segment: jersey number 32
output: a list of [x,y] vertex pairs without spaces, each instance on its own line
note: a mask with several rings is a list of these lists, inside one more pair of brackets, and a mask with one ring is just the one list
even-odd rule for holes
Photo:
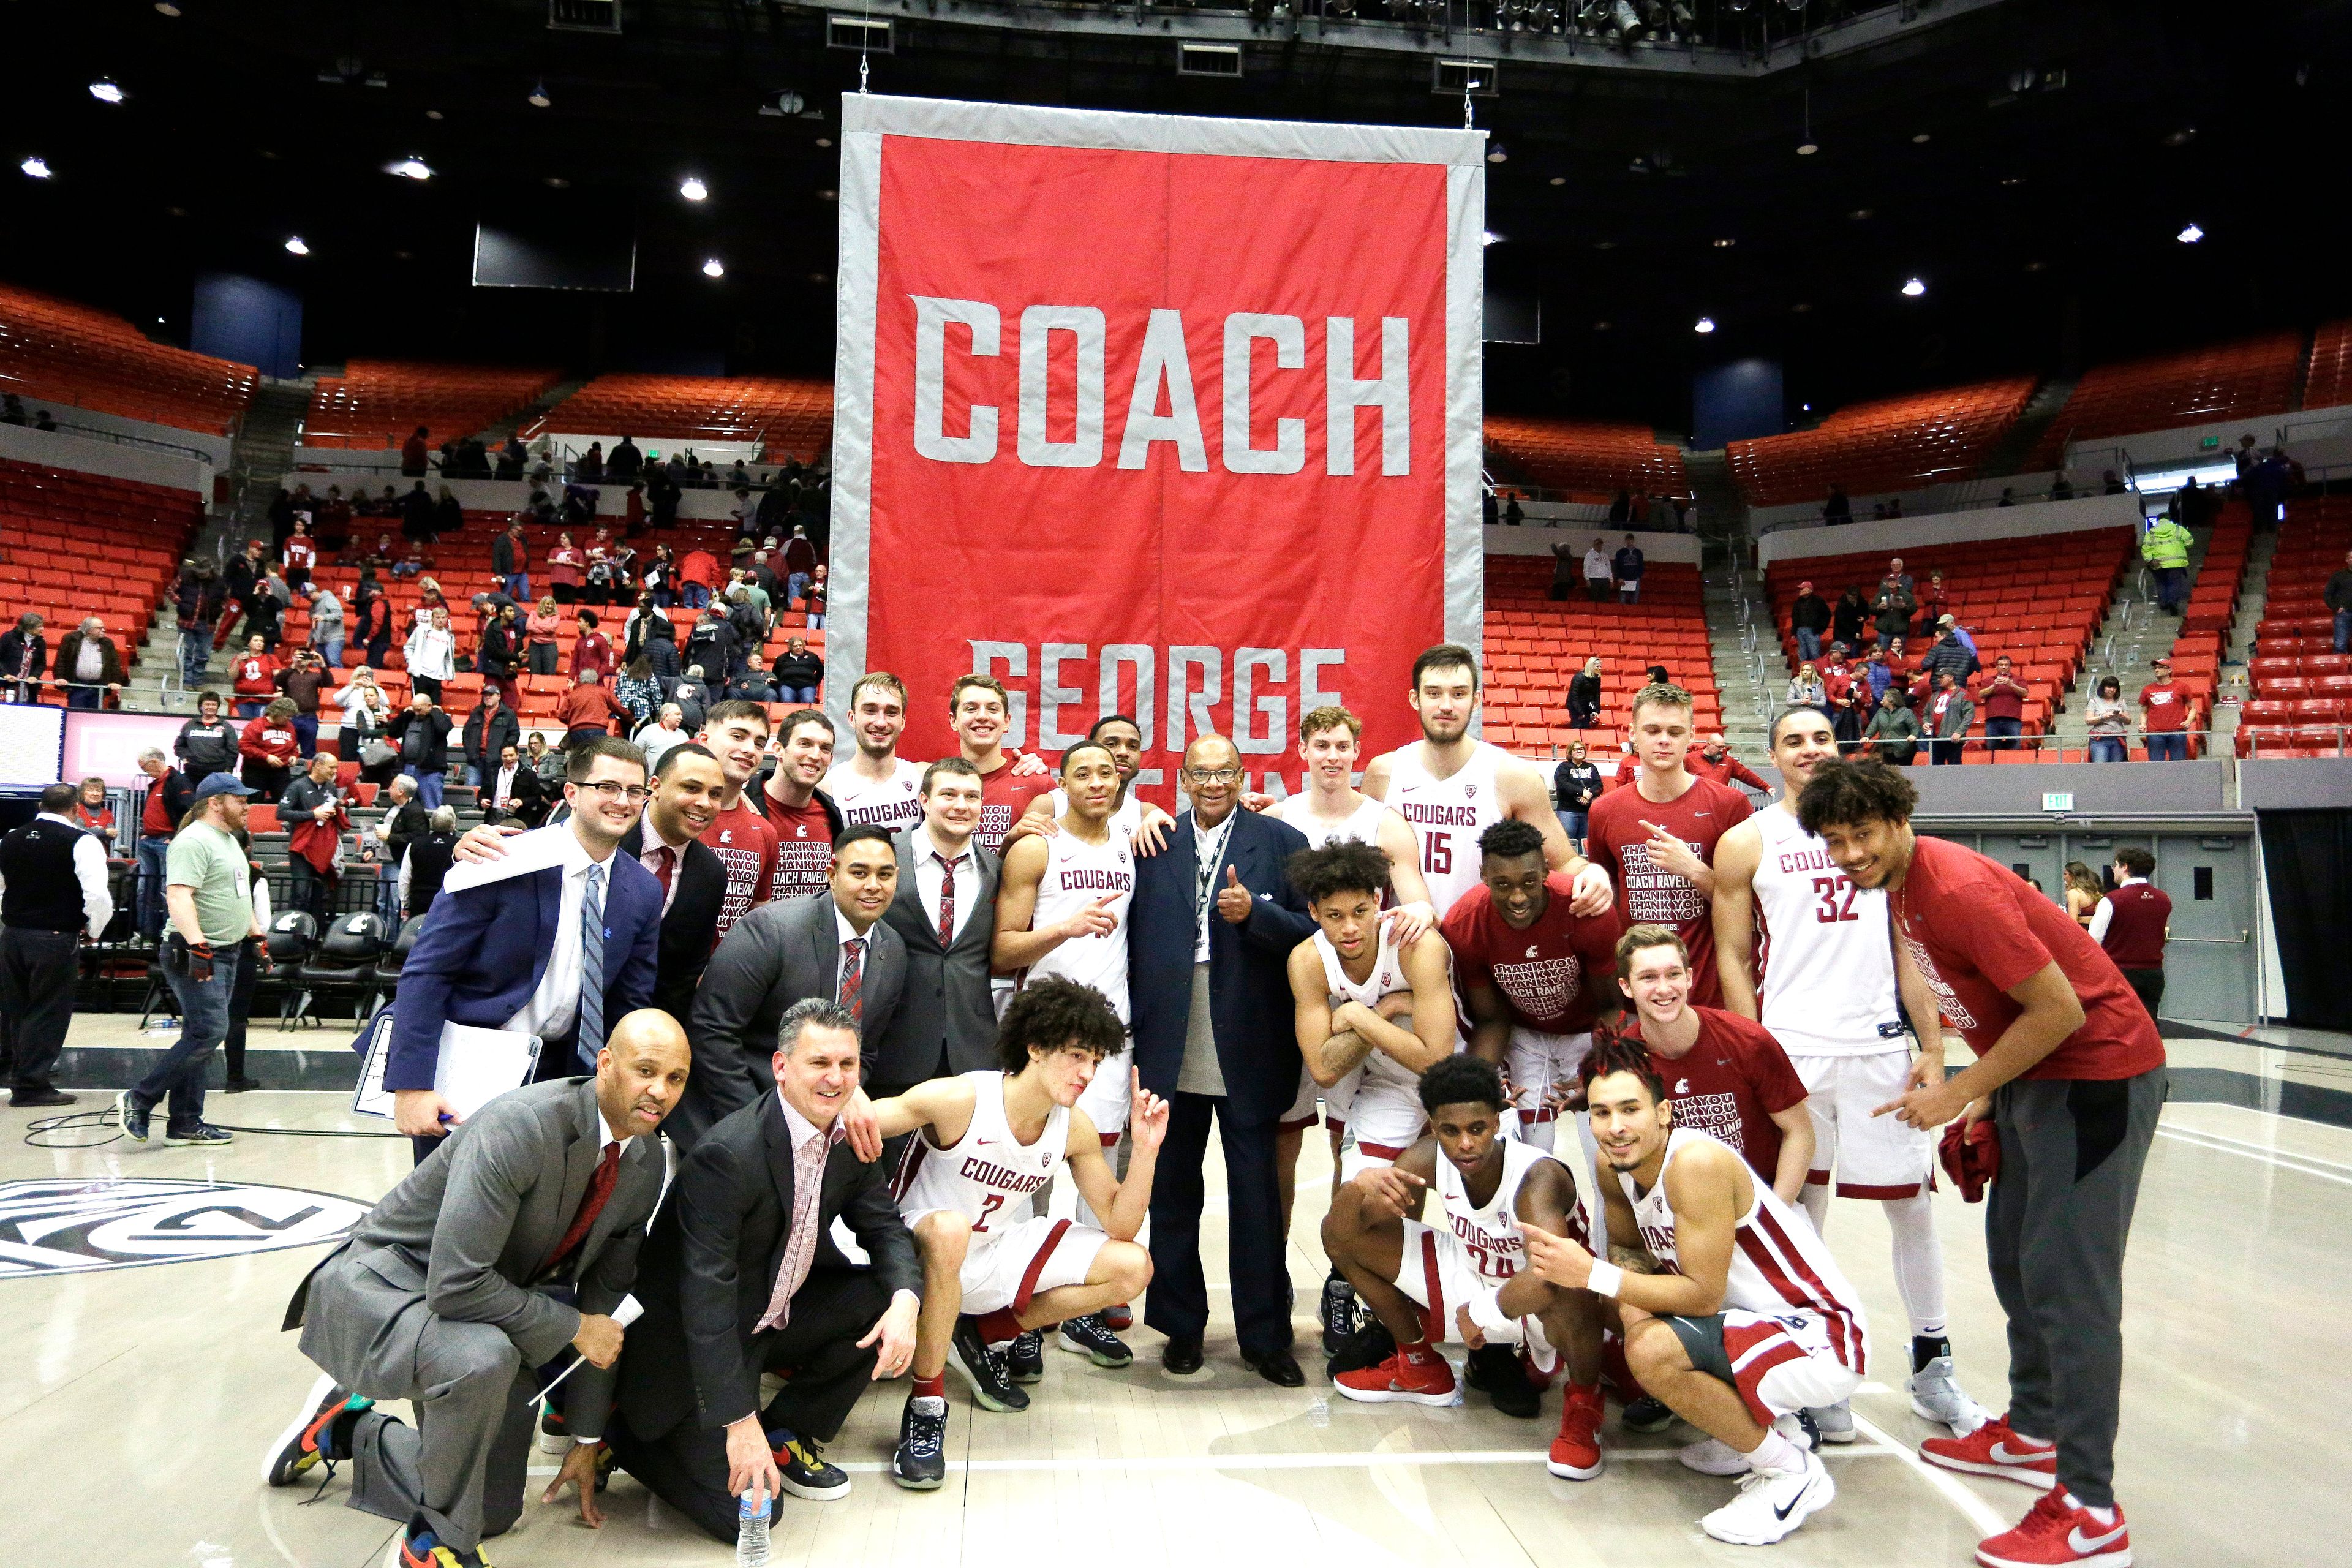
[[1818,877],[1812,879],[1812,886],[1821,901],[1815,912],[1819,923],[1832,923],[1859,920],[1853,909],[1858,889],[1847,877],[1841,875],[1833,877]]

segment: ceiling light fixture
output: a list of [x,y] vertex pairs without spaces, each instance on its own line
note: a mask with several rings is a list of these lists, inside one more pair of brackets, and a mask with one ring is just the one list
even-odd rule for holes
[[699,177],[688,176],[680,183],[679,193],[682,198],[691,202],[703,202],[709,195],[708,186]]
[[701,271],[707,277],[716,279],[725,276],[725,267],[718,258],[708,258],[702,265]]
[[1924,132],[1913,134],[1911,140],[1914,144],[1924,144],[1928,142],[1931,139],[1930,133]]
[[2046,262],[2037,259],[2024,263],[2023,270],[2029,273],[2039,273],[2045,270],[2047,266]]
[[819,201],[829,203],[837,201],[837,191],[829,188],[820,190],[817,194]]
[[434,178],[435,171],[416,155],[413,154],[406,158],[386,165],[384,172],[390,174],[421,183]]
[[1613,324],[1611,321],[1601,320],[1593,322],[1591,330],[1597,331],[1606,331],[1612,329]]
[[533,107],[543,109],[551,107],[551,100],[542,80],[537,83],[526,100]]
[[1697,333],[1703,335],[1713,333],[1717,329],[1717,324],[1711,317],[1702,315],[1696,322],[1693,330]]
[[444,112],[436,109],[428,109],[425,112],[425,117],[430,121],[439,121],[445,119]]
[[1803,136],[1795,150],[1798,155],[1808,156],[1817,153],[1820,149],[1811,131],[1810,121],[1810,89],[1806,88],[1803,97]]
[[101,79],[90,83],[88,89],[92,97],[100,101],[110,104],[121,104],[128,96],[121,87],[110,79]]
[[33,154],[22,160],[19,165],[20,169],[26,176],[38,180],[47,180],[53,177],[53,172],[43,158]]
[[568,179],[561,176],[546,176],[542,183],[548,187],[560,190],[568,188],[571,183]]
[[300,237],[295,236],[288,238],[284,243],[284,247],[289,253],[299,257],[310,254],[310,247]]
[[815,139],[814,145],[821,149],[829,149],[835,144],[830,137],[820,137]]
[[1874,216],[1874,209],[1865,207],[1853,210],[1849,214],[1850,220],[1858,222],[1866,221]]
[[156,12],[167,17],[176,18],[182,15],[181,7],[171,0],[156,0],[153,8]]
[[1482,247],[1490,247],[1495,244],[1502,241],[1505,237],[1488,229],[1482,232]]
[[1486,161],[1491,164],[1501,164],[1507,162],[1508,154],[1506,146],[1499,141],[1491,141],[1486,154]]
[[1715,248],[1728,248],[1737,244],[1736,239],[1729,237],[1718,237],[1712,242]]
[[2196,244],[2204,237],[2204,233],[2199,226],[2192,222],[2182,228],[2176,236],[2176,239],[2182,244]]
[[1549,184],[1554,187],[1564,186],[1567,182],[1564,176],[1555,175],[1549,180]]
[[2165,145],[2176,147],[2186,145],[2196,138],[2197,132],[2195,126],[2179,128],[2163,138]]
[[1917,298],[1923,296],[1927,290],[1923,280],[1916,276],[1908,279],[1902,286],[1900,291],[1906,298]]

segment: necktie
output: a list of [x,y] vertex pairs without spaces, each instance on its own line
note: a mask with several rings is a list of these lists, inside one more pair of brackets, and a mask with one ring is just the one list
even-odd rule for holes
[[862,1022],[862,952],[866,940],[863,938],[853,938],[845,943],[843,966],[839,983],[837,999],[839,1005],[849,1011],[853,1017]]
[[590,868],[582,904],[583,964],[575,1052],[587,1071],[593,1072],[605,1037],[604,940],[602,904],[606,868],[599,864]]
[[954,938],[954,923],[956,888],[956,867],[963,857],[960,856],[952,860],[940,858],[943,872],[943,881],[938,927],[938,940],[942,950],[951,947]]
[[676,851],[669,846],[664,845],[657,847],[657,862],[654,872],[663,890],[666,904],[672,886]]
[[608,1201],[617,1181],[620,1142],[606,1143],[603,1155],[593,1174],[580,1207],[562,1237],[541,1271],[541,1278],[551,1274],[567,1262],[583,1243],[593,1223]]

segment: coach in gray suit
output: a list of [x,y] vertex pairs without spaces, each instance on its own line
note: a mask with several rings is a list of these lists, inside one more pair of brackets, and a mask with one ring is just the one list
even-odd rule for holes
[[697,1067],[668,1131],[683,1153],[714,1124],[770,1086],[778,1024],[793,1003],[811,998],[837,1002],[855,1016],[863,1034],[887,1034],[901,1003],[908,972],[905,942],[882,920],[897,890],[899,865],[890,836],[877,826],[846,827],[835,843],[828,893],[763,904],[739,921],[721,941],[705,972],[687,1024]]
[[991,993],[991,955],[1001,864],[972,837],[981,818],[982,784],[977,768],[962,757],[933,763],[923,776],[924,822],[897,836],[898,889],[884,921],[906,945],[908,973],[904,1000],[867,1060],[868,1094],[878,1100],[922,1082],[995,1065],[996,1018]]
[[[663,1191],[666,1163],[657,1130],[689,1078],[687,1039],[669,1015],[647,1008],[625,1016],[610,1033],[593,1077],[541,1081],[507,1092],[475,1112],[373,1209],[350,1239],[309,1274],[290,1302],[283,1327],[301,1329],[301,1351],[327,1373],[265,1462],[268,1483],[290,1486],[321,1459],[352,1464],[352,1506],[404,1524],[408,1561],[430,1562],[436,1543],[471,1564],[483,1538],[502,1533],[520,1517],[540,1369],[587,1360],[562,1385],[566,1428],[576,1439],[555,1485],[578,1484],[583,1518],[601,1524],[594,1500],[595,1449],[610,1413],[623,1330],[612,1318],[635,1282],[639,1246]],[[414,1400],[419,1425],[412,1429],[373,1405],[377,1400]]]

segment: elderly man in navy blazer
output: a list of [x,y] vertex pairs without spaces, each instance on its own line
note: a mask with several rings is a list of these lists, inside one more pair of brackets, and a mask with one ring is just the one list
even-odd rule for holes
[[1214,1118],[1226,1169],[1232,1300],[1243,1363],[1278,1386],[1300,1386],[1305,1379],[1291,1352],[1290,1296],[1275,1153],[1278,1121],[1296,1100],[1302,1064],[1292,1027],[1286,956],[1317,928],[1282,868],[1307,842],[1297,830],[1271,816],[1239,809],[1244,780],[1238,750],[1224,737],[1202,735],[1187,749],[1182,776],[1192,805],[1171,828],[1166,850],[1140,860],[1129,918],[1129,976],[1135,1065],[1144,1088],[1171,1101],[1170,1126],[1155,1179],[1150,1212],[1153,1273],[1145,1321],[1168,1336],[1163,1364],[1179,1374],[1200,1369],[1209,1307],[1199,1247],[1206,1144]]
[[[642,751],[625,741],[604,737],[571,749],[564,790],[567,821],[506,840],[506,860],[452,873],[402,968],[383,1080],[394,1097],[396,1126],[415,1139],[421,1162],[457,1115],[434,1087],[444,1024],[532,1032],[543,1038],[536,1075],[542,1080],[592,1071],[610,1022],[652,1004],[664,899],[658,880],[637,859],[615,852],[645,807],[648,780]],[[555,863],[500,876],[500,867],[546,858],[533,842],[543,839]],[[363,1050],[375,1024],[372,1018],[354,1047]]]

